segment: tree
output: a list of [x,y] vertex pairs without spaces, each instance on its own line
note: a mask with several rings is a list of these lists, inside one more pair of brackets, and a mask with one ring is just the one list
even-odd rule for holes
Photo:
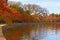
[[25,13],[24,12],[23,8],[16,4],[10,4],[10,7],[15,9],[21,13]]
[[32,14],[38,14],[44,16],[46,16],[48,12],[46,9],[41,7],[41,6],[34,4],[25,4],[23,8],[25,9],[23,10],[30,10],[30,14],[34,13]]
[[15,4],[21,6],[19,7],[23,7],[23,4],[20,2],[12,1],[8,1],[8,3],[9,7],[11,4]]
[[54,16],[58,17],[60,15],[53,13],[51,13],[50,16]]
[[28,14],[30,14],[30,11],[28,10],[23,11]]
[[[9,25],[11,24],[14,23],[12,22],[12,18],[15,18],[16,20],[21,21],[22,19],[21,18],[22,18],[22,14],[18,11],[16,9],[9,7],[7,4],[3,3],[3,1],[0,1],[0,14],[1,14],[2,19]],[[8,16],[9,15],[11,14],[12,16]],[[8,15],[7,15],[8,12]],[[3,14],[4,14],[4,15]],[[7,16],[8,16],[8,17]],[[10,18],[9,17],[10,17]],[[9,20],[10,19],[10,20]]]
[[58,14],[52,13],[47,17],[48,19],[48,21],[52,22],[56,22],[58,17]]
[[9,0],[2,0],[2,2],[7,4],[7,1]]

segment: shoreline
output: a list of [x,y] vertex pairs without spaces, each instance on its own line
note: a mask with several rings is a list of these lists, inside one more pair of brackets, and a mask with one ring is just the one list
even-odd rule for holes
[[[32,22],[28,23],[12,23],[15,24],[21,24],[19,25],[28,24],[60,24],[60,22]],[[4,26],[8,24],[0,24],[0,26]]]

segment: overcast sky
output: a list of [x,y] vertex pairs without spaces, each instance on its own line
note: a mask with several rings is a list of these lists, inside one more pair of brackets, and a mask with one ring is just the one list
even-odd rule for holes
[[11,1],[19,1],[23,3],[24,4],[29,4],[27,3],[33,4],[37,4],[41,6],[41,7],[48,8],[46,9],[50,12],[49,13],[55,12],[53,13],[60,13],[60,0],[8,0]]

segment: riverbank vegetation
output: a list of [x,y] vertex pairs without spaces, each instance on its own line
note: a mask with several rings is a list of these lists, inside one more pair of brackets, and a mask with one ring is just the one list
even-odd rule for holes
[[[7,8],[7,6],[6,4],[3,8],[6,7],[5,9],[4,11],[0,10],[0,23],[7,23],[5,22],[10,23],[12,22],[13,23],[25,23],[38,22],[60,22],[60,14],[52,13],[49,14],[48,10],[46,8],[42,8],[42,7],[36,4],[23,4],[20,2],[16,2],[10,1],[9,0],[8,5],[9,6]],[[2,12],[3,14],[4,15],[1,14]],[[2,6],[1,4],[0,6]],[[7,12],[7,10],[8,10],[8,11]]]

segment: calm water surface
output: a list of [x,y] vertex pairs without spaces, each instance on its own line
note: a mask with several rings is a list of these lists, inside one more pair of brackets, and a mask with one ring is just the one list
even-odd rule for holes
[[[38,40],[60,40],[60,24],[45,24],[43,25],[39,25],[41,26],[41,30],[39,30],[38,35],[41,35],[39,36],[38,36]],[[39,34],[39,32],[40,32],[40,33]]]
[[[25,25],[21,25],[18,27],[17,28],[21,27],[19,28],[22,28],[23,33],[22,31],[22,37],[21,35],[20,40],[60,40],[60,24],[34,24],[30,25],[29,23],[29,25],[23,24]],[[24,28],[27,27],[31,29],[29,32],[30,32],[29,35],[26,35],[26,30],[25,32]],[[15,26],[17,26],[16,24]],[[28,28],[27,30],[29,30]],[[4,30],[5,30],[5,29],[4,28]]]

